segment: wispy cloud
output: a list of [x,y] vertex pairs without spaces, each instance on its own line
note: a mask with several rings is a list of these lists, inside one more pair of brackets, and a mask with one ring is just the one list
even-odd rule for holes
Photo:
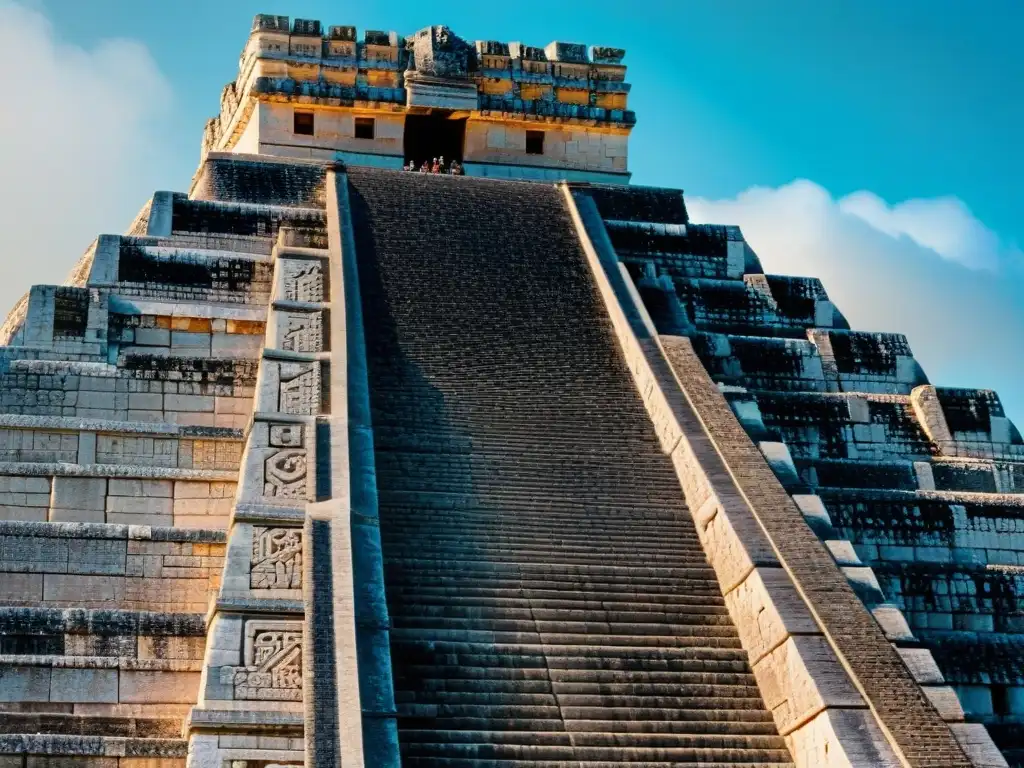
[[48,19],[36,9],[8,0],[0,0],[0,71],[4,71],[4,107],[0,112],[0,229],[4,234],[4,257],[0,262],[0,317],[32,283],[59,282],[98,232],[121,229],[167,173],[160,151],[161,120],[170,113],[172,90],[143,45],[129,40],[104,40],[90,50],[58,40]]
[[687,199],[694,221],[738,224],[768,273],[820,276],[833,299],[856,329],[905,332],[931,380],[936,384],[997,389],[1009,413],[1019,424],[1024,420],[1024,306],[1018,291],[1024,276],[1024,255],[977,219],[958,198],[921,199],[891,204],[870,192],[858,192],[838,200],[812,181],[798,180],[778,188],[752,188],[729,200]]
[[923,247],[930,249],[943,258],[970,268],[996,270],[1005,264],[1009,266],[1024,261],[1024,255],[1017,247],[1004,244],[998,236],[975,217],[964,202],[954,197],[927,199],[914,199],[891,205],[875,194],[867,191],[859,191],[840,200],[838,204],[841,211],[861,219],[876,229],[895,238],[906,237]]

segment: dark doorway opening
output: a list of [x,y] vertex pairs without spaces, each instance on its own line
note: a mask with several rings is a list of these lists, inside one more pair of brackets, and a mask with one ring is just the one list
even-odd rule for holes
[[425,162],[432,162],[434,158],[443,157],[447,166],[454,160],[462,161],[462,157],[466,123],[466,118],[451,119],[446,112],[424,115],[407,115],[405,120],[404,139],[404,153],[406,166],[410,160],[415,163],[417,170]]

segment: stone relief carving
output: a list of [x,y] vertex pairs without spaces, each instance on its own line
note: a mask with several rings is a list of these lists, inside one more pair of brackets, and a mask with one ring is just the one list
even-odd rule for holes
[[278,410],[283,413],[298,415],[317,415],[320,410],[320,368],[319,364],[295,363],[281,363],[279,368],[280,374],[279,403]]
[[277,317],[281,349],[289,351],[313,353],[323,351],[322,316],[320,312],[278,312]]
[[318,302],[324,301],[323,266],[321,260],[282,259],[280,263],[283,271],[284,289],[284,298],[291,301]]
[[283,424],[274,424],[270,426],[269,441],[271,447],[279,449],[264,461],[264,497],[284,498],[305,499],[307,495],[307,452],[304,446],[304,429],[303,425]]
[[292,589],[301,587],[302,579],[302,534],[300,529],[255,527],[254,533],[250,575],[250,589]]
[[418,73],[435,77],[450,78],[463,78],[467,76],[470,47],[467,43],[452,32],[447,26],[431,26],[420,31],[414,36],[413,43],[416,69]]
[[302,635],[300,622],[276,621],[251,621],[246,624],[246,633],[243,660],[245,665],[240,667],[228,666],[221,668],[221,682],[233,685],[234,699],[242,700],[301,701],[302,691]]

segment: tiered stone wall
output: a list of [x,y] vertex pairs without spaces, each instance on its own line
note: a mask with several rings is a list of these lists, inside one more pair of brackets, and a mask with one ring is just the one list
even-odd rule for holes
[[[192,199],[168,193],[155,193],[124,236],[101,236],[76,265],[65,286],[35,286],[4,323],[0,365],[0,762],[6,766],[79,766],[91,768],[169,768],[185,764],[187,744],[181,727],[200,694],[210,602],[219,593],[229,544],[227,534],[258,382],[258,370],[274,276],[272,249],[282,225],[323,227],[323,213],[273,195],[288,185],[288,174],[262,174],[269,187],[246,190],[247,199],[263,193],[260,203],[239,202],[239,182],[202,184]],[[263,549],[248,544],[263,565],[253,570],[264,587],[288,580],[276,538]],[[273,745],[301,755],[302,737]]]

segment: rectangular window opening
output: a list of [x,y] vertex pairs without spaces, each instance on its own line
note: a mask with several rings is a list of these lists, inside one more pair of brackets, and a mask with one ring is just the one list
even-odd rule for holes
[[993,713],[998,716],[1006,716],[1012,714],[1008,686],[1003,684],[993,684],[991,687],[991,693]]
[[535,130],[526,130],[526,153],[532,155],[542,155],[544,152],[543,148],[544,142],[544,132]]
[[375,118],[363,118],[357,117],[355,120],[355,138],[360,139],[373,139],[375,135]]
[[293,132],[297,135],[305,135],[310,136],[314,135],[314,114],[311,112],[302,112],[294,111]]

